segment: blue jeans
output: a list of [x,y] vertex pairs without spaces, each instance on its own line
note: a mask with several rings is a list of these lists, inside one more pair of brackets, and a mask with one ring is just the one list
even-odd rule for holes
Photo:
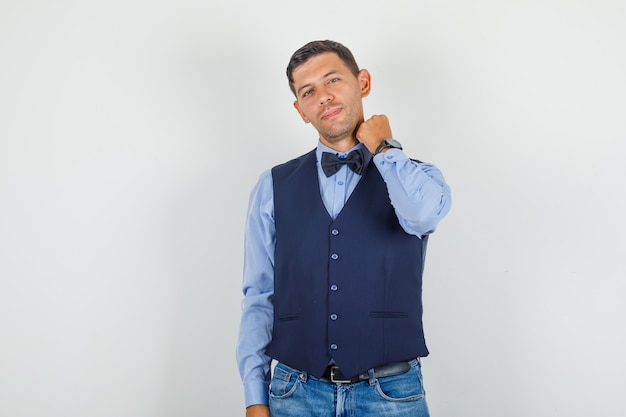
[[271,379],[269,404],[272,417],[365,417],[369,416],[410,417],[428,417],[429,413],[425,398],[425,393],[422,382],[421,364],[418,358],[410,362],[411,368],[405,374],[377,379],[372,377],[368,380],[350,384],[337,384],[319,379],[280,363],[276,365]]

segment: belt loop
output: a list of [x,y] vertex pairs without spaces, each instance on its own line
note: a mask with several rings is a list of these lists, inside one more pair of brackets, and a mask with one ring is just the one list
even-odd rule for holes
[[374,368],[372,368],[368,370],[369,381],[369,385],[372,386],[374,386],[376,382],[376,379],[374,375]]

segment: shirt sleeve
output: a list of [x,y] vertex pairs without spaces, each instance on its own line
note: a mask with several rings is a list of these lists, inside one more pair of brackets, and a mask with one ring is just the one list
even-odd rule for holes
[[267,171],[262,175],[251,193],[247,214],[244,237],[244,257],[242,313],[236,351],[237,362],[244,389],[246,407],[255,404],[268,404],[268,394],[271,359],[264,353],[271,339],[273,323],[273,310],[272,297],[274,290],[274,259],[275,237],[273,191],[271,171]]
[[437,167],[431,164],[411,160],[401,149],[391,149],[374,157],[374,163],[382,176],[387,186],[391,202],[401,225],[406,232],[420,237],[434,232],[439,221],[449,212],[451,203],[451,194],[450,189],[441,172]]

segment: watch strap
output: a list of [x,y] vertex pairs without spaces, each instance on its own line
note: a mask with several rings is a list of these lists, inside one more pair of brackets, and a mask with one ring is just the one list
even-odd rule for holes
[[378,146],[374,152],[374,156],[380,153],[384,150],[390,148],[395,148],[402,149],[402,147],[400,146],[395,145],[386,139],[384,139]]

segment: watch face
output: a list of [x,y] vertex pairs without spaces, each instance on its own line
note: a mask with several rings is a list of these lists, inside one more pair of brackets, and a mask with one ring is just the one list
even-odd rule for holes
[[395,147],[393,148],[398,148],[402,149],[402,147],[400,143],[396,140],[391,138],[387,138],[389,139],[386,139],[386,143],[390,146]]
[[376,149],[374,153],[374,155],[375,155],[381,152],[385,149],[392,148],[402,149],[402,147],[400,143],[396,140],[391,138],[387,138],[382,141]]

